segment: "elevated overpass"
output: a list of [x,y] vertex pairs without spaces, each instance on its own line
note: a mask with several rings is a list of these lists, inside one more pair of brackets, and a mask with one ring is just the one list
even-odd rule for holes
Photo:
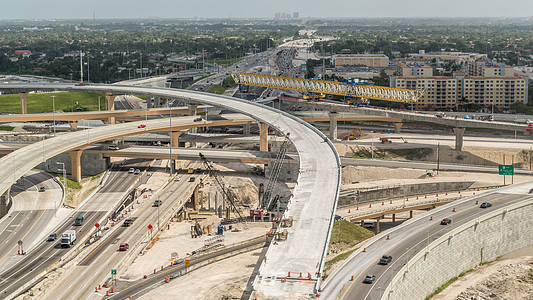
[[[280,229],[288,238],[270,247],[262,264],[254,285],[256,293],[268,298],[301,295],[308,295],[317,291],[321,281],[341,180],[340,173],[340,159],[332,143],[316,128],[295,117],[272,108],[239,99],[197,92],[171,89],[107,85],[37,84],[0,84],[0,91],[25,92],[34,90],[47,91],[64,90],[71,91],[145,95],[179,100],[193,105],[204,104],[215,106],[243,114],[250,117],[228,120],[226,124],[234,124],[238,121],[249,122],[251,117],[259,122],[260,132],[267,132],[270,126],[288,137],[296,148],[299,155],[300,169],[296,185],[284,216],[294,218],[293,227]],[[23,148],[0,158],[0,194],[5,195],[12,184],[21,176],[41,162],[60,153],[70,151],[76,155],[82,147],[92,143],[147,131],[178,130],[192,126],[205,127],[208,121],[194,122],[194,117],[181,117],[180,121],[172,117],[172,126],[169,119],[148,120],[146,129],[137,127],[141,122],[125,123],[65,134]],[[281,281],[289,271],[297,271],[310,275],[307,279],[295,284],[287,284]]]
[[463,145],[463,137],[465,129],[469,128],[474,129],[481,129],[499,131],[518,131],[523,132],[527,125],[514,123],[491,121],[485,121],[469,119],[446,117],[441,118],[431,114],[426,114],[415,112],[389,110],[372,107],[357,107],[340,103],[336,103],[332,101],[324,102],[315,102],[303,100],[297,100],[285,97],[279,97],[278,100],[292,105],[296,105],[302,108],[314,109],[330,112],[330,122],[334,121],[335,113],[354,113],[363,116],[376,116],[388,118],[394,118],[402,121],[398,122],[393,122],[397,131],[401,128],[403,122],[421,122],[437,124],[452,127],[456,136],[455,150],[461,150]]

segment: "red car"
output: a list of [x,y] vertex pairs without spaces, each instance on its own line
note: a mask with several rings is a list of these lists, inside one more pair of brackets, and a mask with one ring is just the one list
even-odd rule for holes
[[121,245],[120,243],[119,250],[120,251],[126,251],[129,247],[130,246],[126,243],[122,243]]
[[138,125],[138,128],[144,128],[147,126],[144,124],[140,124],[142,125]]

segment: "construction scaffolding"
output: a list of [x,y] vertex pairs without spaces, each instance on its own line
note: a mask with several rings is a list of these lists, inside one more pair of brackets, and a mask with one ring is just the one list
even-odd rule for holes
[[228,207],[236,214],[237,214],[239,222],[240,221],[245,221],[245,219],[237,208],[233,200],[233,198],[228,192],[224,184],[224,183],[218,175],[216,170],[212,167],[212,165],[202,153],[198,153],[207,170],[209,175],[212,176],[215,181],[215,182],[221,191],[223,196],[223,200],[227,203]]
[[349,97],[358,97],[366,99],[371,99],[388,101],[409,103],[418,101],[423,93],[422,91],[378,86],[359,84],[356,85],[331,81],[317,80],[310,80],[306,79],[267,75],[248,73],[232,73],[231,75],[235,82],[240,85],[245,85],[265,87],[279,89],[294,90],[311,93],[337,95]]
[[262,198],[260,202],[262,207],[268,211],[272,210],[275,203],[274,198],[276,197],[272,197],[272,193],[274,189],[276,183],[279,177],[285,156],[290,142],[289,137],[290,133],[287,133],[283,142],[277,154],[276,159],[271,169],[271,172],[264,192]]

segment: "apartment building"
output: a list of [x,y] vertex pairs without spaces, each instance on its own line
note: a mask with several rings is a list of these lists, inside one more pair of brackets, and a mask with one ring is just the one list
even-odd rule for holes
[[[514,70],[511,67],[498,65],[496,70],[489,69],[493,67],[484,66],[481,70],[483,76],[475,75],[470,77],[470,67],[468,75],[457,71],[453,76],[437,76],[413,75],[407,76],[391,77],[391,87],[423,90],[424,94],[416,105],[416,107],[421,109],[430,106],[440,109],[452,108],[456,107],[457,103],[464,97],[470,102],[486,107],[493,105],[502,109],[508,109],[510,105],[516,102],[527,103],[528,95],[528,79],[506,75],[509,69]],[[408,70],[402,74],[410,74]],[[473,71],[473,74],[478,74]]]
[[408,61],[406,62],[399,62],[397,65],[397,72],[399,76],[406,77],[412,76],[421,77],[432,77],[433,75],[433,69],[431,66],[427,66],[424,62],[412,62]]
[[484,60],[471,61],[467,63],[468,73],[469,76],[495,77],[510,77],[514,76],[514,69],[512,66],[508,66],[503,63],[499,63],[486,59],[482,59]]

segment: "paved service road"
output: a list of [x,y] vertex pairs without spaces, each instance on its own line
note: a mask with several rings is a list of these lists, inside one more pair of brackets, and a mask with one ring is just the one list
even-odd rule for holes
[[[396,274],[414,254],[424,250],[429,243],[458,226],[474,219],[481,214],[518,202],[531,198],[527,184],[521,184],[522,188],[514,191],[512,186],[459,200],[428,212],[378,236],[361,247],[348,262],[329,277],[322,288],[321,296],[327,299],[380,299],[381,294]],[[392,263],[385,265],[378,265],[379,259],[382,255],[392,255]],[[361,283],[366,275],[376,275],[375,283],[369,284]],[[490,201],[494,206],[484,209],[479,208],[480,203]],[[440,225],[442,218],[450,218],[453,222],[448,225]],[[353,274],[355,280],[349,281]],[[366,252],[362,252],[363,248],[366,248]],[[429,220],[431,215],[434,220]],[[387,234],[391,236],[387,240]]]
[[[13,198],[13,205],[11,213],[0,220],[0,273],[6,270],[24,257],[18,254],[18,245],[17,243],[20,239],[23,243],[23,250],[27,252],[34,245],[44,239],[48,234],[42,230],[54,219],[54,211],[57,206],[62,204],[63,191],[59,183],[55,181],[51,175],[35,171],[30,171],[23,178],[19,179],[17,184],[12,186],[11,191],[11,195]],[[44,191],[39,192],[39,188],[44,188]]]
[[[123,167],[119,166],[110,172],[107,184],[91,198],[83,203],[64,223],[59,226],[55,232],[59,237],[64,231],[72,229],[77,231],[77,241],[84,237],[93,227],[95,223],[100,221],[121,197],[128,187],[132,185],[137,178],[135,175],[126,172],[130,165],[128,164]],[[21,261],[6,270],[0,274],[0,295],[5,296],[10,295],[32,279],[44,272],[59,261],[61,257],[67,253],[69,249],[60,247],[60,238],[52,243],[44,241],[35,248],[27,253]],[[73,226],[74,220],[79,215],[84,216],[83,226]],[[149,163],[145,162],[140,165],[134,165],[141,169],[143,164],[145,166]]]

